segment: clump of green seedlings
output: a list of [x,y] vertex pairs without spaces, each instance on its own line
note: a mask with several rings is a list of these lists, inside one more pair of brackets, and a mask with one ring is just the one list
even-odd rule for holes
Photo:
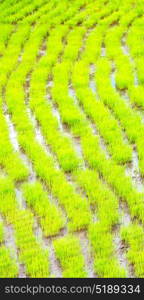
[[134,266],[135,273],[136,277],[140,278],[144,278],[144,267],[143,269],[144,261],[144,233],[143,229],[140,225],[136,224],[132,224],[127,227],[123,227],[121,230],[121,234],[122,238],[128,246],[129,248],[127,254],[126,254],[129,261],[129,264]]
[[3,245],[4,246],[0,246],[0,278],[16,278],[18,275],[18,267],[15,261],[11,258],[9,249],[7,248]]
[[82,278],[87,276],[85,269],[84,262],[84,258],[82,254],[81,249],[79,242],[77,238],[73,236],[68,236],[66,237],[60,238],[54,241],[54,247],[56,255],[56,256],[60,262],[61,265],[63,269],[63,277],[68,278]]
[[134,216],[138,218],[143,222],[144,222],[143,204],[143,193],[138,193],[132,185],[131,179],[127,176],[125,175],[125,171],[124,167],[120,166],[119,166],[112,160],[107,160],[105,155],[104,153],[101,149],[99,144],[99,140],[97,137],[91,136],[91,138],[89,137],[85,137],[85,141],[83,138],[84,155],[85,159],[88,163],[90,167],[97,170],[110,186],[112,186],[114,190],[118,195],[121,198],[128,203],[129,208],[132,215],[134,218]]
[[99,275],[100,277],[105,278],[125,278],[127,275],[125,269],[120,266],[115,255],[114,247],[112,247],[113,242],[112,240],[112,236],[107,230],[107,229],[103,223],[100,222],[96,224],[92,224],[89,228],[89,236],[93,249],[93,251],[95,255],[94,266],[96,271]]
[[41,184],[38,182],[36,182],[32,184],[26,184],[23,186],[24,196],[29,207],[33,209],[35,214],[39,217],[39,221],[42,229],[45,236],[52,236],[58,234],[60,230],[64,227],[66,221],[62,215],[62,212],[58,209],[56,205],[52,204],[49,199],[46,192],[43,188]]
[[0,128],[1,126],[0,138],[1,142],[0,143],[0,162],[2,166],[3,166],[5,170],[13,180],[17,181],[21,181],[27,178],[29,173],[28,169],[27,168],[23,162],[22,162],[20,157],[18,153],[14,152],[14,150],[9,139],[9,136],[8,127],[6,123],[6,121],[3,115],[1,113],[0,115]]
[[[43,249],[41,245],[39,240],[35,237],[34,232],[34,223],[33,214],[29,210],[25,209],[19,209],[17,203],[13,184],[10,179],[6,178],[0,179],[0,213],[5,217],[7,222],[13,225],[15,233],[16,245],[20,252],[20,261],[25,264],[26,268],[26,274],[31,277],[49,277],[49,267],[48,254],[47,250]],[[5,260],[8,263],[10,263],[10,257]],[[16,273],[17,268],[14,265],[14,272]],[[17,275],[12,273],[10,277],[14,277]],[[5,265],[4,269],[6,274],[7,270]],[[6,254],[8,258],[8,250]],[[3,247],[2,250],[3,252]]]
[[116,90],[113,89],[110,82],[110,75],[111,69],[110,64],[107,58],[101,58],[97,61],[97,65],[96,80],[98,90],[101,100],[112,110],[114,114],[120,121],[122,126],[126,133],[128,138],[131,143],[136,143],[139,159],[139,165],[141,173],[143,176],[144,168],[144,158],[141,150],[142,150],[142,139],[144,127],[141,121],[141,119],[138,113],[134,112],[132,108],[125,103],[124,99],[118,94]]
[[15,260],[12,256],[10,250],[3,244],[5,243],[4,228],[3,222],[0,222],[0,278],[14,278],[18,276],[18,266]]
[[0,222],[0,244],[3,242],[4,238],[4,231],[3,224],[4,223]]
[[[89,65],[87,65],[82,61],[76,64],[74,68],[73,77],[73,82],[76,89],[77,95],[79,100],[82,104],[87,115],[91,118],[94,123],[98,128],[100,133],[106,142],[109,150],[115,160],[119,163],[125,163],[131,159],[131,150],[129,146],[124,143],[121,131],[116,120],[112,116],[108,109],[104,106],[102,102],[98,101],[95,97],[92,92],[88,86],[89,80],[88,75],[89,69]],[[117,143],[114,142],[117,140]]]
[[[59,125],[57,119],[53,115],[52,109],[50,104],[46,100],[46,88],[47,79],[49,74],[47,69],[47,65],[51,62],[52,65],[52,59],[50,62],[49,52],[50,50],[48,46],[48,51],[46,55],[40,61],[32,75],[31,85],[30,100],[30,106],[36,117],[41,127],[43,133],[45,137],[46,141],[51,147],[51,148],[57,156],[60,166],[66,171],[71,171],[77,168],[80,164],[80,160],[78,159],[70,139],[59,131]],[[60,50],[61,50],[61,40],[63,36],[66,32],[67,28],[63,28],[59,27],[62,29],[57,32],[61,32],[61,39],[60,35],[57,42],[58,46],[55,51],[57,55]],[[58,36],[58,33],[55,34]],[[59,45],[58,40],[60,43]],[[49,42],[48,45],[49,47]]]
[[10,24],[4,24],[6,25],[1,24],[0,27],[0,33],[1,31],[0,40],[0,56],[3,55],[4,55],[6,47],[6,43],[7,44],[11,34],[12,34],[13,26]]

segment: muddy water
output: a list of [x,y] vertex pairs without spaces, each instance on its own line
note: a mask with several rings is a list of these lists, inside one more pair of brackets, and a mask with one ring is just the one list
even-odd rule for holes
[[31,163],[25,154],[21,151],[18,141],[17,133],[13,124],[11,120],[10,116],[7,112],[7,107],[5,103],[4,108],[4,113],[5,117],[8,127],[9,133],[9,137],[14,150],[19,153],[20,157],[24,163],[28,168],[30,172],[29,180],[30,182],[34,182],[36,179],[36,175],[34,171]]
[[120,264],[126,271],[127,273],[127,277],[131,277],[130,278],[134,277],[134,273],[132,268],[131,265],[130,266],[126,257],[127,249],[127,248],[125,244],[122,240],[120,235],[120,231],[122,226],[129,226],[131,223],[131,219],[128,208],[125,202],[120,202],[119,207],[120,224],[116,226],[115,227],[113,231],[114,237],[113,241],[114,241],[116,257],[117,257]]
[[101,55],[99,56],[103,57],[106,57],[106,48],[104,43],[103,42],[101,49]]
[[56,118],[57,119],[59,128],[61,132],[64,131],[64,128],[62,123],[60,114],[59,113],[57,108],[53,106],[52,108],[52,112],[53,114]]
[[130,51],[128,45],[127,47],[126,40],[127,34],[125,33],[122,38],[121,41],[121,45],[123,53],[128,56],[133,67],[134,84],[136,87],[139,83],[138,82],[138,78],[136,70],[134,65],[135,65],[134,61],[131,55],[130,56]]
[[122,240],[120,235],[120,231],[122,226],[128,226],[132,223],[129,211],[127,206],[125,202],[121,202],[120,200],[119,210],[120,222],[119,226],[118,224],[114,230],[114,241],[116,252],[117,257],[119,260],[121,266],[125,269],[127,273],[127,277],[134,278],[135,276],[133,266],[130,264],[129,263],[126,257],[127,250],[127,246],[126,245]]
[[[90,67],[90,78],[89,85],[93,93],[97,95],[97,93],[96,84],[94,76],[95,76],[96,69],[94,64],[91,64]],[[97,99],[98,101],[98,96]]]
[[86,46],[86,40],[87,40],[90,33],[91,31],[92,33],[92,29],[91,28],[87,29],[87,30],[84,34],[81,47],[79,49],[77,57],[77,60],[81,60],[82,56],[83,52],[84,53]]
[[[10,119],[10,117],[8,113],[5,113],[5,118],[8,126],[9,132],[9,134],[10,140],[12,144],[15,151],[19,151],[19,146],[17,138],[17,134],[14,128],[14,126]],[[6,110],[6,105],[5,107],[5,112]]]
[[131,219],[129,211],[127,206],[125,202],[120,202],[119,209],[120,221],[120,225],[122,226],[126,226],[130,225],[131,221]]
[[[6,226],[4,226],[4,232],[5,246],[10,250],[10,254],[11,256],[15,261],[18,266],[19,273],[18,277],[21,278],[26,278],[26,274],[25,267],[22,263],[19,262],[18,254],[18,250],[16,246],[15,235],[13,227],[9,224],[6,224]],[[4,221],[3,220],[3,219],[0,215],[0,220]]]
[[122,38],[121,40],[121,44],[122,50],[124,54],[129,56],[129,49],[126,43],[126,33],[125,33]]
[[23,197],[21,189],[18,187],[16,189],[15,187],[16,198],[19,206],[20,207],[18,208],[23,210],[27,208],[26,203]]
[[69,86],[69,91],[68,89],[69,95],[69,96],[73,98],[74,104],[77,105],[78,103],[77,96],[76,98],[76,93],[71,84]]
[[132,179],[132,181],[134,185],[139,192],[143,192],[144,188],[144,186],[140,172],[139,167],[139,163],[137,151],[136,152],[135,146],[134,146],[132,154],[132,162],[127,165],[126,170],[126,175],[129,175]]
[[78,238],[80,242],[81,247],[83,256],[84,258],[85,264],[85,268],[87,273],[87,277],[90,278],[97,278],[99,277],[95,274],[94,269],[94,259],[91,252],[90,244],[85,231],[81,231],[74,234],[78,237]]
[[37,60],[37,63],[40,59],[40,58],[44,56],[45,54],[46,56],[47,46],[47,35],[43,40],[38,52],[36,60]]
[[114,240],[116,255],[121,266],[122,267],[125,269],[126,273],[128,278],[133,278],[135,277],[134,274],[132,267],[128,262],[126,256],[127,249],[126,246],[121,239],[121,237],[117,234],[114,239]]
[[110,78],[111,80],[111,84],[114,89],[116,89],[116,85],[115,74],[115,67],[113,63],[112,65],[112,69]]
[[26,108],[28,116],[33,125],[33,126],[35,133],[35,137],[37,141],[43,148],[45,152],[49,155],[50,155],[50,151],[51,152],[45,141],[44,137],[43,136],[40,128],[37,121],[31,111],[29,107],[27,105],[27,108]]
[[62,270],[59,262],[56,257],[55,252],[53,245],[53,240],[52,238],[48,238],[46,239],[45,237],[45,243],[48,247],[49,254],[50,268],[50,277],[58,278],[62,278],[63,277],[62,274]]

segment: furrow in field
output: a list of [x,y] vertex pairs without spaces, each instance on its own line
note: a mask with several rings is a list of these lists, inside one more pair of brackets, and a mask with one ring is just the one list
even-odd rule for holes
[[89,85],[94,94],[98,97],[96,86],[94,78],[94,75],[96,71],[95,66],[94,64],[91,64],[90,67],[89,80],[90,78],[89,82]]
[[73,278],[78,277],[82,278],[87,276],[87,274],[85,266],[84,258],[79,240],[76,236],[72,235],[68,235],[68,236],[57,239],[53,242],[55,252],[58,260],[62,269],[62,276],[65,278]]
[[98,275],[95,273],[94,268],[94,260],[91,248],[90,243],[88,239],[87,234],[85,231],[81,231],[76,233],[75,232],[75,236],[79,239],[82,251],[83,257],[84,255],[85,268],[87,273],[87,277],[90,278],[98,278]]
[[122,239],[121,234],[121,228],[124,226],[128,226],[133,223],[132,222],[128,208],[124,202],[120,201],[119,204],[119,215],[120,217],[119,224],[118,224],[113,228],[114,242],[116,253],[117,256],[119,260],[121,266],[123,266],[127,272],[127,277],[132,278],[136,277],[135,276],[134,268],[133,268],[132,264],[130,264],[128,259],[127,256],[128,249],[127,249],[126,245]]
[[8,127],[9,133],[9,137],[14,150],[19,154],[21,159],[27,167],[29,171],[28,181],[33,182],[37,181],[36,180],[36,174],[33,169],[31,161],[28,158],[24,153],[24,152],[21,151],[20,146],[18,142],[17,133],[13,124],[11,120],[11,118],[9,114],[8,115],[8,110],[6,104],[4,104],[4,113],[5,117]]
[[[18,270],[17,252],[14,253],[15,246],[15,242],[14,242],[12,229],[9,224],[7,227],[5,226],[3,217],[0,215],[0,257],[0,276],[1,278],[12,277],[18,276],[20,273],[20,269]],[[7,242],[7,238],[8,236],[9,240]]]
[[19,272],[18,276],[21,277],[26,277],[25,270],[24,266],[21,264],[20,266],[18,255],[18,250],[16,246],[15,240],[15,236],[14,231],[11,225],[4,222],[4,219],[1,215],[0,218],[0,224],[3,224],[3,235],[4,241],[3,239],[4,245],[5,245],[8,250],[9,248],[10,254],[12,261],[14,261],[18,267]]
[[58,278],[62,278],[62,270],[58,260],[57,260],[53,244],[53,240],[55,239],[48,238],[50,239],[46,239],[46,245],[48,245],[49,251],[50,268],[50,274],[52,278],[54,277]]
[[18,266],[18,273],[19,271],[18,277],[22,278],[26,278],[25,266],[21,263],[20,264],[19,257],[19,253],[18,253],[19,251],[16,246],[15,237],[15,233],[12,226],[8,224],[8,225],[5,226],[5,233],[4,231],[5,239],[5,243],[6,247],[10,249],[12,258],[16,261],[16,263]]

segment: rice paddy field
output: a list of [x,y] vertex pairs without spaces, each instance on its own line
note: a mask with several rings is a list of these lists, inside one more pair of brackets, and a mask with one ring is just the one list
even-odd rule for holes
[[0,0],[0,7],[0,278],[16,278],[20,277],[45,278],[55,277],[72,278],[111,278],[144,277],[144,80],[144,0]]

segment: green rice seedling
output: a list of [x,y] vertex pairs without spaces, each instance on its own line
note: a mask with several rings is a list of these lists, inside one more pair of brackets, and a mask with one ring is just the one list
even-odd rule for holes
[[[5,54],[0,61],[0,66],[2,73],[1,71],[0,80],[1,86],[5,86],[7,79],[7,73],[8,75],[17,63],[18,55],[20,54],[22,45],[29,36],[30,32],[30,27],[29,25],[23,26],[21,25],[16,32],[17,33],[14,33],[11,39],[11,41],[6,49]],[[0,94],[2,95],[2,89]],[[10,58],[13,57],[13,60]]]
[[140,225],[134,224],[132,224],[127,227],[123,227],[121,230],[121,235],[123,240],[128,244],[129,248],[127,253],[127,257],[129,261],[129,263],[133,265],[136,276],[139,277],[143,278],[144,276],[144,271],[143,267],[144,263],[144,234],[143,229]]
[[[108,145],[108,148],[110,152],[115,160],[121,163],[125,163],[125,162],[130,160],[131,158],[131,150],[129,146],[124,143],[121,131],[119,127],[118,126],[117,121],[113,118],[112,118],[111,114],[103,104],[103,103],[97,100],[88,86],[88,73],[89,69],[87,65],[82,61],[75,64],[73,75],[73,81],[79,101],[81,102],[87,114],[92,120],[95,123],[99,130],[101,135],[102,135]],[[117,145],[115,142],[116,138],[117,140]]]
[[84,258],[81,252],[81,248],[79,242],[77,238],[73,236],[69,236],[62,238],[58,239],[53,242],[56,255],[57,259],[59,260],[63,270],[63,277],[66,278],[82,278],[87,276],[84,266]]
[[[89,137],[87,140],[88,146],[89,144]],[[93,162],[94,160],[96,164],[95,158],[96,157],[93,157]],[[94,148],[95,146],[90,145]],[[129,188],[130,190],[132,189],[130,188]],[[97,155],[96,153],[95,155]],[[95,151],[94,152],[95,154]],[[124,173],[123,174],[124,176]],[[125,176],[124,177],[125,179]],[[126,195],[126,194],[125,193],[125,195]]]
[[36,182],[32,184],[26,184],[23,186],[24,196],[29,207],[30,206],[34,210],[35,214],[39,216],[39,221],[40,223],[45,236],[52,236],[58,234],[60,230],[64,227],[65,223],[64,217],[62,216],[62,212],[55,206],[57,205],[52,204],[48,198],[47,193],[43,190],[42,185],[38,182]]
[[[12,110],[13,117],[15,118],[16,125],[18,132],[19,143],[22,147],[30,159],[32,160],[34,168],[38,176],[43,180],[50,190],[54,192],[55,196],[59,198],[60,202],[65,208],[69,216],[70,213],[70,219],[73,223],[71,225],[73,229],[85,227],[89,222],[90,218],[90,214],[88,205],[86,202],[86,200],[77,195],[73,188],[66,180],[62,172],[57,170],[54,166],[54,160],[46,154],[42,146],[38,143],[35,140],[32,128],[29,124],[29,131],[27,131],[27,127],[29,122],[28,118],[24,111],[24,116],[21,110],[21,119],[19,119],[19,115],[16,108],[19,104],[15,101],[15,105]],[[10,99],[7,94],[7,98],[9,102],[8,105],[11,103],[11,99]],[[79,214],[81,210],[82,217],[83,218],[79,219]],[[61,187],[61,191],[59,191],[59,183]],[[68,199],[65,199],[65,193],[68,197]],[[23,131],[21,131],[21,123],[22,125]],[[60,178],[60,183],[58,182]],[[73,202],[70,200],[73,199]],[[23,101],[23,99],[20,100]]]
[[[137,67],[137,63],[143,54],[144,53],[144,49],[142,41],[143,37],[143,33],[142,28],[144,22],[144,18],[143,17],[141,18],[137,18],[133,23],[128,33],[128,37],[127,41],[130,51],[130,52],[132,56],[135,60],[136,65]],[[140,67],[140,64],[139,65]],[[142,73],[141,74],[142,76]]]
[[19,20],[19,23],[23,23],[24,25],[24,23],[33,24],[38,21],[40,22],[41,18],[43,18],[46,14],[48,17],[50,13],[53,9],[54,11],[55,5],[55,1],[49,1],[49,3],[47,3],[44,5],[43,5],[38,9],[32,12],[34,13],[25,15],[25,17]]
[[[78,174],[75,174],[77,181],[81,187],[85,192],[92,206],[96,206],[97,210],[97,215],[98,219],[102,222],[105,227],[106,228],[110,229],[113,225],[118,223],[119,219],[118,208],[118,200],[115,195],[100,179],[97,172],[92,170],[83,170],[76,173]],[[109,210],[109,214],[107,213]]]
[[[143,161],[142,154],[140,156],[140,150],[138,146],[138,141],[142,139],[143,133],[144,128],[142,122],[141,124],[141,119],[138,113],[134,112],[131,107],[128,106],[125,102],[110,85],[110,79],[108,78],[109,74],[109,64],[107,60],[105,59],[100,59],[97,65],[98,68],[96,76],[97,85],[100,96],[100,97],[105,104],[112,110],[116,117],[120,120],[121,124],[125,130],[130,142],[136,143],[139,157],[139,161],[142,175],[143,173],[143,163],[140,162]],[[103,81],[103,88],[101,88],[101,85]]]
[[77,58],[78,52],[82,44],[82,40],[84,35],[86,31],[85,28],[81,27],[78,27],[69,33],[67,40],[67,45],[64,52],[63,58],[64,60],[66,59],[72,61],[73,61]]
[[100,222],[96,224],[92,224],[89,228],[89,238],[91,242],[95,260],[94,261],[95,272],[101,277],[104,278],[122,278],[127,276],[125,269],[120,266],[118,261],[114,253],[115,250],[113,242],[111,233],[108,232],[103,223]]
[[[51,106],[46,102],[45,97],[46,92],[45,89],[48,74],[46,66],[47,64],[47,56],[44,65],[44,61],[40,62],[38,66],[34,72],[32,78],[31,88],[32,92],[30,94],[30,106],[41,126],[42,132],[44,134],[46,141],[51,147],[51,148],[57,155],[60,166],[66,171],[71,171],[79,166],[80,162],[73,148],[72,141],[66,136],[59,131],[59,127],[57,119],[53,115]],[[39,79],[41,73],[43,74],[42,79]],[[38,89],[38,94],[37,92]]]
[[106,37],[106,46],[108,57],[110,57],[116,65],[116,73],[115,78],[117,87],[120,89],[125,89],[134,84],[133,67],[128,56],[123,53],[122,46],[122,42],[121,42],[123,34],[124,34],[126,29],[122,26],[121,28],[120,26],[117,28],[115,28],[109,31]]
[[[86,200],[77,195],[72,187],[67,183],[66,184],[65,177],[61,176],[61,172],[57,172],[54,167],[51,167],[50,161],[42,147],[34,140],[34,136],[32,128],[28,119],[24,105],[24,94],[23,87],[20,83],[24,81],[26,75],[30,69],[29,63],[35,62],[36,54],[37,50],[29,53],[29,48],[27,44],[27,48],[25,50],[25,54],[23,57],[23,63],[28,66],[24,70],[20,65],[14,75],[9,81],[7,90],[6,95],[8,107],[9,107],[12,114],[12,119],[15,124],[18,131],[18,136],[19,142],[28,156],[33,161],[34,167],[39,177],[41,177],[46,183],[50,189],[53,189],[57,194],[56,196],[60,197],[60,201],[67,211],[70,216],[70,220],[72,220],[71,227],[74,231],[77,228],[81,228],[86,227],[90,220],[90,213],[88,205],[86,204]],[[64,184],[65,193],[70,192],[68,201],[65,197],[63,187],[63,194],[60,195],[56,185],[56,189],[54,190],[54,186],[60,176],[61,180],[61,188]],[[15,100],[12,96],[14,92],[14,88],[15,76],[18,78],[17,83],[17,89],[19,89],[19,102],[15,101]],[[41,34],[45,34],[45,31],[40,28],[37,33],[40,40]],[[82,215],[83,217],[79,220],[79,211],[83,211]],[[29,46],[34,47],[32,37]],[[35,48],[39,46],[39,41],[36,42]],[[36,31],[33,35],[34,41],[36,37]],[[28,50],[29,54],[28,59],[28,62],[26,54]],[[19,111],[21,111],[21,116],[19,119]],[[71,199],[73,199],[73,204],[71,203]]]
[[[84,24],[89,28],[93,28],[95,25],[100,24],[103,22],[103,24],[109,24],[109,22],[111,23],[113,19],[113,17],[115,21],[115,17],[117,19],[118,16],[116,15],[119,14],[115,12],[116,8],[109,2],[105,4],[105,3],[100,1],[98,4],[97,2],[95,6],[94,4],[90,9],[88,7],[88,14],[87,18],[85,18]],[[113,15],[113,14],[117,14],[114,16]],[[107,19],[111,18],[109,19],[111,20],[107,20]],[[106,18],[106,22],[105,21]]]
[[129,177],[125,175],[125,169],[121,166],[116,165],[114,161],[109,159],[110,160],[107,160],[99,145],[98,139],[96,137],[92,136],[88,136],[88,137],[83,138],[83,149],[85,159],[88,163],[90,167],[96,169],[101,174],[108,184],[113,187],[114,191],[118,194],[119,197],[126,201],[129,207],[131,213],[133,217],[135,216],[143,222],[144,218],[143,211],[143,194],[136,191],[134,187],[133,188],[132,183]]
[[18,276],[18,267],[15,261],[11,258],[10,253],[10,252],[5,246],[1,246],[0,249],[0,278],[14,278]]
[[[26,267],[26,271],[29,276],[38,278],[39,277],[48,277],[49,275],[49,268],[48,251],[43,249],[40,245],[33,232],[32,225],[31,226],[32,219],[32,215],[27,213],[23,211],[18,211],[16,217],[15,222],[16,238],[16,242],[21,251],[20,252],[20,257],[21,261],[25,263]],[[23,222],[22,224],[20,223]]]
[[12,146],[9,139],[9,134],[7,126],[6,121],[2,114],[0,116],[0,125],[1,129],[0,136],[1,143],[0,144],[0,164],[4,167],[6,172],[10,175],[12,179],[16,181],[20,181],[26,179],[28,176],[29,172],[27,168],[24,164],[19,155],[19,153],[16,153],[12,147]]
[[[20,253],[20,260],[25,264],[26,268],[26,273],[31,277],[49,277],[49,269],[48,252],[41,247],[38,241],[33,232],[34,228],[34,221],[32,213],[27,210],[22,210],[18,209],[18,205],[16,199],[13,184],[11,180],[7,178],[0,179],[0,213],[3,214],[7,222],[12,224],[14,228],[15,232],[16,244],[19,249]],[[11,276],[9,274],[9,270],[5,266],[4,270],[5,270],[4,276],[16,277],[17,275],[13,273],[17,271],[15,267],[13,272]]]
[[144,107],[144,99],[143,97],[144,93],[144,89],[143,85],[134,86],[134,85],[130,87],[128,91],[129,93],[130,100],[132,104],[133,105],[137,107],[138,108],[139,108],[143,109]]
[[126,57],[120,57],[117,59],[116,68],[116,75],[115,80],[116,78],[116,84],[118,88],[122,90],[125,89],[134,84],[134,78],[133,74],[132,67],[130,67],[129,59]]
[[12,16],[24,7],[24,4],[29,4],[30,2],[29,0],[28,1],[18,2],[20,1],[13,3],[13,6],[9,7],[10,10],[8,14],[8,8],[7,6],[5,10],[3,10],[1,17],[1,22],[5,16],[5,18],[10,17],[10,15]]
[[[85,200],[83,201],[79,196],[79,200],[78,200],[73,188],[67,183],[63,175],[57,170],[53,167],[53,163],[50,160],[46,155],[44,151],[42,151],[41,147],[34,143],[28,141],[26,135],[25,140],[23,146],[28,154],[29,157],[29,154],[33,160],[34,158],[34,167],[38,175],[39,176],[43,179],[48,186],[51,191],[52,188],[52,190],[55,195],[55,196],[59,198],[61,204],[64,205],[65,209],[67,210],[68,214],[70,213],[69,206],[71,206],[72,212],[73,225],[76,229],[80,226],[85,226],[89,220],[89,210]],[[78,220],[79,213],[78,209],[78,205],[82,215],[82,219]],[[74,222],[74,217],[75,219],[77,215],[77,221],[79,222]],[[69,201],[65,198],[67,194]],[[59,190],[59,183],[61,187],[61,190]],[[71,199],[73,199],[73,203],[72,204]],[[74,207],[74,202],[76,205],[76,207]],[[21,142],[22,144],[22,139]],[[26,143],[27,140],[27,144]]]
[[29,1],[24,1],[20,2],[11,9],[11,15],[8,14],[8,16],[6,15],[5,17],[4,15],[1,17],[2,21],[4,17],[5,21],[6,21],[11,23],[16,22],[20,19],[24,18],[26,14],[27,15],[32,13],[36,10],[43,4],[46,2],[44,0],[38,1],[33,1],[32,3]]
[[10,36],[11,35],[13,30],[13,26],[9,24],[4,24],[6,25],[0,25],[0,33],[1,31],[0,40],[0,55],[3,55],[5,51],[6,45]]
[[82,56],[81,56],[83,60],[90,64],[95,62],[94,61],[100,56],[101,50],[101,46],[102,44],[104,31],[105,27],[101,25],[100,25],[90,32],[86,40],[85,45],[85,51],[83,51]]

